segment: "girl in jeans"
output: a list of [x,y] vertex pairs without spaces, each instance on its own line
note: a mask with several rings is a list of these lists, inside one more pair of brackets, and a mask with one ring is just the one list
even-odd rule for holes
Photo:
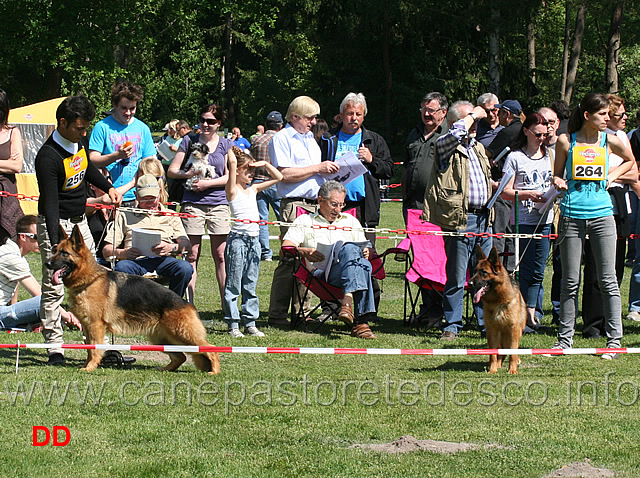
[[[541,114],[535,113],[527,117],[519,133],[505,162],[504,171],[514,170],[514,176],[507,185],[502,195],[503,199],[511,201],[515,200],[515,192],[518,191],[520,233],[549,235],[553,216],[553,207],[541,216],[540,207],[545,203],[544,196],[551,186],[552,172],[551,160],[544,142],[548,134],[548,122]],[[519,281],[520,289],[527,305],[527,325],[534,330],[540,326],[535,317],[536,304],[544,277],[545,268],[550,249],[550,239],[546,237],[541,239],[520,239],[520,268]],[[512,214],[512,224],[514,219]]]
[[[259,306],[256,288],[258,279],[261,249],[259,241],[259,215],[256,197],[257,193],[270,187],[280,181],[283,176],[276,168],[266,161],[254,162],[253,158],[235,145],[228,153],[228,164],[229,178],[225,188],[226,196],[235,219],[251,219],[252,223],[234,222],[226,242],[225,255],[226,278],[224,288],[224,307],[225,319],[229,327],[229,334],[235,338],[244,337],[243,333],[239,330],[239,323],[242,315],[246,333],[253,336],[263,337],[264,333],[257,329],[255,322],[259,315]],[[257,167],[265,167],[273,179],[250,185],[253,179],[253,173]],[[238,311],[238,296],[242,296],[242,314]]]
[[[562,284],[558,338],[554,348],[565,349],[572,347],[575,324],[575,302],[579,285],[581,258],[585,235],[589,235],[594,256],[600,289],[602,293],[606,335],[608,348],[618,348],[623,334],[621,319],[621,299],[615,271],[615,254],[617,235],[610,196],[607,191],[609,184],[631,169],[634,159],[632,153],[628,151],[616,136],[604,133],[609,117],[609,100],[602,94],[590,93],[585,96],[577,108],[573,111],[568,124],[568,134],[559,137],[556,147],[553,184],[557,189],[565,192],[561,205],[561,215],[559,239],[562,268]],[[609,169],[609,153],[614,153],[622,158],[622,164],[613,170]],[[602,358],[611,360],[618,357],[618,353],[605,353]]]

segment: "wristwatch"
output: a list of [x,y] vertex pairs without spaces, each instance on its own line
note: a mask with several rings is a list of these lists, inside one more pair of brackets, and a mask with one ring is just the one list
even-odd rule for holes
[[474,122],[477,122],[478,120],[478,116],[474,112],[470,112],[472,113],[469,113],[469,116],[473,118]]

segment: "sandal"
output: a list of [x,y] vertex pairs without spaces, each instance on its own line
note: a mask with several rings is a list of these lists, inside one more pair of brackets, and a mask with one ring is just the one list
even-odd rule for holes
[[354,322],[354,315],[350,306],[346,305],[343,305],[340,310],[339,314],[338,315],[338,319],[342,321],[347,325],[349,326],[353,326]]
[[364,323],[365,324],[359,324],[354,326],[351,333],[351,336],[366,339],[376,339],[376,336],[370,328],[368,324]]

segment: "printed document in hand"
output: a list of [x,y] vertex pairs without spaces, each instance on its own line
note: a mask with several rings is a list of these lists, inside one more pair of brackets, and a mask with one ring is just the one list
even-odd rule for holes
[[[322,244],[318,243],[315,249],[325,257],[323,261],[312,263],[314,268],[324,271],[324,280],[328,281],[329,274],[333,263],[338,261],[338,255],[340,250],[345,243],[344,241],[338,241],[333,244]],[[346,242],[348,243],[357,245],[362,250],[370,245],[370,241],[365,241],[363,242]]]
[[161,243],[161,233],[158,231],[153,231],[137,228],[132,228],[132,247],[138,249],[142,256],[151,257],[156,257],[157,255],[151,249]]
[[367,172],[367,168],[362,163],[353,152],[349,151],[336,160],[335,163],[339,165],[340,169],[337,173],[333,173],[327,180],[334,180],[346,185],[358,177],[361,176]]
[[551,206],[552,206],[559,194],[559,192],[552,185],[543,196],[544,202],[538,202],[533,205],[539,211],[540,215],[544,216]]
[[169,161],[173,160],[173,159],[176,154],[176,152],[171,150],[169,145],[166,141],[162,141],[156,145],[156,148],[158,152],[162,157],[164,160]]

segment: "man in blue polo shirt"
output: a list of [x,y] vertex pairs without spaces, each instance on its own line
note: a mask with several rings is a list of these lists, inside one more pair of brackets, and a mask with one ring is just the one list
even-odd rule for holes
[[[97,167],[105,167],[109,170],[113,183],[116,188],[133,181],[141,160],[148,157],[156,157],[156,151],[149,127],[135,117],[138,102],[143,99],[143,91],[141,87],[128,81],[123,81],[115,84],[111,91],[113,109],[111,114],[96,124],[91,134],[89,143],[90,159]],[[135,201],[134,188],[123,194],[123,206],[133,206]]]

